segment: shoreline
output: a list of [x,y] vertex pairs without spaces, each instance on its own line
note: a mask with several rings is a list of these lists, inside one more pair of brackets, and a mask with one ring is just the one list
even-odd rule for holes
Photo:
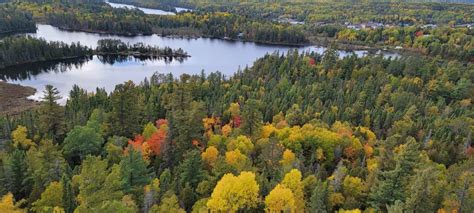
[[40,106],[40,102],[28,99],[28,97],[35,94],[37,90],[35,88],[6,82],[0,79],[0,91],[2,91],[0,94],[0,116],[13,116],[18,115],[25,111],[34,109]]
[[219,37],[204,35],[200,34],[200,33],[192,35],[180,34],[174,34],[164,35],[160,34],[160,31],[154,30],[150,33],[121,33],[104,31],[88,29],[74,29],[61,26],[55,26],[46,22],[38,22],[38,24],[49,25],[57,28],[61,30],[72,32],[76,32],[93,33],[101,35],[112,35],[129,37],[144,36],[150,36],[154,35],[167,38],[178,38],[191,39],[206,38],[223,40],[227,41],[244,42],[252,42],[257,44],[272,45],[279,46],[277,45],[284,46],[301,47],[310,46],[313,44],[311,41],[303,43],[292,43],[282,42],[262,41],[250,40],[234,38]]
[[[94,56],[125,56],[138,57],[159,58],[164,58],[168,57],[175,58],[188,58],[192,56],[187,54],[183,55],[179,54],[174,54],[170,56],[168,55],[160,55],[143,53],[133,52],[129,52],[109,53],[95,52],[95,53],[88,55],[78,56],[64,57],[46,60],[31,61],[19,63],[12,65],[1,67],[0,68],[0,72],[1,70],[26,65],[37,64],[35,63],[54,62],[60,62],[64,61],[71,60],[86,58]],[[0,82],[2,81],[1,79]]]
[[[52,59],[42,60],[34,61],[30,61],[18,63],[12,65],[0,67],[0,71],[3,69],[5,69],[20,66],[32,64],[46,62],[63,61],[67,60],[78,59],[88,57],[92,55],[84,55],[82,56],[78,56],[64,57]],[[1,79],[0,81],[1,83]]]

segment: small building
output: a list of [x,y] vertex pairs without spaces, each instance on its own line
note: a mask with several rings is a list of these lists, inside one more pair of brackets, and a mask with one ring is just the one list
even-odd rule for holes
[[424,24],[426,25],[422,25],[421,28],[424,29],[437,28],[437,25],[435,24]]

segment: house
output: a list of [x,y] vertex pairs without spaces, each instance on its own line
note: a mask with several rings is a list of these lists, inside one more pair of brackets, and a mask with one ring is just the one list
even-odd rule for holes
[[363,23],[362,26],[364,29],[375,29],[384,27],[385,26],[381,23],[373,22],[366,22],[368,23]]
[[351,24],[347,22],[345,23],[346,27],[346,28],[351,29],[357,30],[366,29],[375,29],[382,28],[385,26],[381,23],[373,22],[367,22],[359,24]]
[[422,25],[421,28],[424,29],[437,28],[437,25],[435,24],[424,24],[426,25]]

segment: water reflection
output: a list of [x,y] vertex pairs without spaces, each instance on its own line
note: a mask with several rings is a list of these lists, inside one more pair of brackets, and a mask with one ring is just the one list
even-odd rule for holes
[[5,68],[0,70],[0,79],[6,81],[14,81],[31,80],[36,76],[43,73],[59,73],[66,72],[74,68],[77,69],[81,69],[85,63],[92,59],[92,57],[84,57],[82,58],[72,59],[53,61],[33,63],[15,66]]
[[142,11],[146,14],[153,15],[175,15],[175,13],[171,12],[169,12],[157,9],[145,8],[135,6],[131,5],[118,3],[114,3],[106,1],[107,4],[114,8],[122,8],[133,9],[137,9]]
[[146,65],[149,63],[159,62],[158,63],[170,64],[174,62],[183,63],[187,58],[175,57],[158,57],[136,56],[105,55],[104,55],[89,57],[85,57],[74,59],[61,60],[44,62],[33,63],[5,68],[6,69],[0,69],[0,80],[9,81],[15,81],[36,80],[36,76],[43,74],[58,74],[67,72],[73,70],[80,70],[98,63],[98,62],[103,65],[114,66],[126,66],[131,64],[142,65]]
[[152,61],[162,61],[166,64],[170,64],[174,61],[176,61],[180,63],[182,63],[188,58],[180,57],[168,57],[148,56],[135,56],[115,55],[98,55],[97,57],[99,61],[103,63],[103,64],[114,65],[117,63],[123,63],[131,61],[139,62]]
[[[39,99],[46,83],[57,87],[63,97],[67,97],[68,93],[74,84],[89,91],[94,91],[97,87],[104,88],[108,91],[112,91],[117,84],[130,80],[137,82],[142,81],[145,77],[149,78],[155,73],[173,73],[174,77],[184,74],[199,74],[203,71],[208,74],[217,71],[228,77],[233,75],[236,71],[252,65],[255,60],[267,54],[276,52],[282,54],[296,47],[272,45],[264,45],[251,42],[243,42],[204,38],[191,39],[162,37],[157,35],[128,37],[111,35],[104,35],[92,33],[64,31],[49,25],[38,25],[38,31],[29,35],[46,39],[48,41],[78,42],[95,49],[98,40],[107,38],[112,39],[118,39],[131,44],[141,42],[147,45],[163,47],[167,46],[176,49],[180,48],[186,51],[192,57],[184,59],[172,59],[164,58],[148,59],[129,57],[113,57],[95,56],[80,63],[71,63],[67,65],[48,62],[49,66],[28,65],[15,68],[11,71],[0,71],[0,76],[5,73],[2,78],[8,78],[7,82],[19,84],[36,88],[38,92],[32,99]],[[313,51],[321,54],[327,49],[319,46],[298,47],[299,52]],[[359,56],[368,55],[369,51],[338,51],[340,57],[355,54]],[[398,57],[398,54],[382,51],[383,57]]]

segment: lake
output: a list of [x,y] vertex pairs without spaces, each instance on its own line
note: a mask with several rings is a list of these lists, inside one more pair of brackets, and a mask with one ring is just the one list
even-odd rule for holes
[[[134,9],[138,9],[142,11],[146,14],[155,15],[174,15],[176,14],[172,12],[162,11],[164,10],[146,8],[140,7],[135,6],[126,4],[116,3],[108,2],[106,1],[107,4],[114,8],[123,8]],[[186,11],[188,9],[182,8],[177,9],[178,12],[182,11]]]
[[[180,61],[176,60],[140,60],[129,58],[111,63],[105,62],[95,56],[90,59],[81,61],[81,63],[58,63],[50,62],[16,67],[6,70],[0,70],[0,78],[9,82],[34,87],[39,91],[31,98],[37,100],[41,97],[45,85],[50,84],[57,88],[63,97],[63,103],[74,83],[89,91],[94,91],[98,87],[104,88],[108,91],[113,90],[117,84],[130,80],[138,83],[147,77],[151,77],[155,72],[162,73],[171,73],[177,77],[183,73],[192,74],[199,74],[203,71],[207,73],[218,71],[229,77],[240,68],[252,65],[254,61],[268,53],[279,52],[284,53],[295,47],[272,45],[263,45],[252,42],[230,41],[218,39],[202,38],[196,38],[192,39],[163,37],[155,35],[147,36],[137,36],[131,37],[80,32],[65,31],[49,25],[38,25],[38,32],[29,34],[33,36],[43,38],[48,41],[79,42],[95,49],[98,40],[106,38],[120,39],[126,42],[133,43],[142,42],[149,45],[156,45],[161,47],[168,46],[175,49],[181,48],[187,52],[191,57]],[[322,54],[326,48],[311,46],[309,47],[297,48],[301,51],[314,51]],[[344,51],[338,51],[341,57],[353,53]],[[367,53],[366,51],[355,51],[357,55],[361,56]]]

